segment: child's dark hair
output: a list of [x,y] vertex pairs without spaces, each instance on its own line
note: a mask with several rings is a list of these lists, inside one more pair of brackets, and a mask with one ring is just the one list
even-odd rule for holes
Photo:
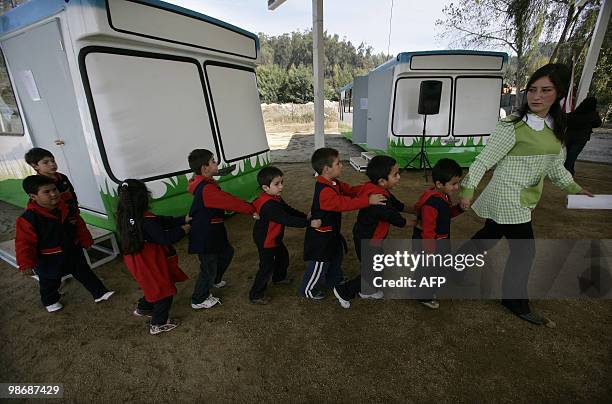
[[392,169],[397,163],[395,159],[389,156],[383,155],[377,155],[370,160],[366,169],[366,174],[372,183],[377,184],[379,179],[387,180]]
[[456,161],[447,158],[439,159],[432,169],[432,176],[433,182],[440,181],[443,185],[450,181],[454,177],[461,177],[463,173],[462,169]]
[[47,157],[54,158],[53,154],[48,150],[38,147],[34,147],[27,152],[24,156],[26,163],[30,165],[38,164],[39,161]]
[[144,246],[143,226],[144,218],[144,214],[149,208],[149,192],[145,184],[141,181],[134,179],[126,179],[118,188],[118,200],[116,217],[117,223],[117,230],[122,254],[133,254],[142,250]]
[[22,183],[22,187],[27,194],[37,194],[40,188],[41,187],[47,185],[55,185],[54,180],[46,176],[38,175],[32,175],[25,178]]
[[201,173],[201,167],[209,164],[210,161],[213,157],[213,153],[206,149],[195,149],[191,151],[188,157],[188,163],[190,168],[195,174],[200,175]]
[[283,172],[279,168],[272,166],[268,166],[263,168],[258,172],[257,177],[257,181],[260,186],[265,186],[263,185],[269,186],[274,178],[283,176]]
[[318,174],[322,174],[323,170],[325,166],[331,167],[334,161],[339,155],[339,151],[333,148],[328,148],[324,147],[316,150],[313,154],[311,158],[311,163],[312,167]]

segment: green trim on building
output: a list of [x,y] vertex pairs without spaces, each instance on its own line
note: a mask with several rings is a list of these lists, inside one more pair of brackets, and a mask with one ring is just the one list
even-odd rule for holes
[[[192,195],[187,190],[190,175],[183,174],[175,177],[171,177],[165,180],[166,190],[163,196],[151,200],[151,208],[154,213],[162,215],[175,216],[182,216],[187,214],[192,202]],[[219,185],[225,191],[250,202],[256,198],[260,192],[256,177],[259,170],[270,163],[267,156],[262,157],[258,156],[254,166],[250,158],[242,160],[243,168],[239,170],[237,174],[229,174],[219,179]],[[104,186],[100,193],[103,204],[108,217],[104,218],[82,211],[81,215],[86,222],[95,226],[115,231],[115,214],[117,203],[117,184],[105,182]],[[17,206],[25,208],[29,199],[22,189],[22,179],[7,179],[0,182],[0,199]]]

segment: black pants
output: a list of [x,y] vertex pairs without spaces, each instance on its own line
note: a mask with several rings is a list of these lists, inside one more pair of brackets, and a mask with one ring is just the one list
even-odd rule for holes
[[60,298],[59,290],[61,283],[61,278],[63,275],[70,274],[86,288],[91,294],[96,299],[105,294],[108,290],[102,282],[94,273],[89,266],[82,255],[82,251],[73,256],[67,257],[66,263],[59,275],[55,277],[45,277],[44,271],[38,271],[41,301],[44,306],[48,306],[58,302]]
[[[525,314],[530,313],[529,301],[527,298],[521,299],[510,299],[506,297],[510,294],[515,295],[528,296],[527,288],[529,276],[535,255],[535,242],[531,241],[526,247],[525,243],[517,243],[513,241],[518,239],[527,240],[533,240],[534,236],[531,221],[519,224],[499,224],[490,219],[487,219],[483,228],[476,233],[471,239],[476,242],[471,244],[480,252],[488,250],[494,247],[501,238],[505,237],[509,241],[510,253],[505,266],[502,284],[502,304],[516,314]],[[474,240],[488,240],[479,242]]]
[[210,294],[213,283],[219,283],[230,264],[234,254],[234,250],[232,246],[228,244],[222,251],[212,254],[199,254],[200,266],[200,272],[196,282],[192,298],[192,303],[198,304],[203,302]]
[[166,324],[169,315],[169,311],[173,301],[173,296],[170,296],[154,302],[149,302],[143,297],[139,299],[137,306],[138,310],[143,311],[153,311],[151,322],[151,325],[161,325]]
[[250,300],[263,298],[270,276],[274,283],[286,279],[287,275],[287,270],[289,263],[289,255],[286,247],[282,242],[276,247],[259,249],[259,269],[255,277],[249,296]]
[[361,274],[343,283],[339,284],[335,286],[337,293],[345,300],[350,300],[356,297],[357,293],[361,291]]
[[[362,292],[362,285],[361,268],[360,269],[360,274],[346,282],[340,284],[335,287],[338,294],[345,300],[350,300],[356,297],[357,293]],[[377,292],[376,288],[373,285],[373,281],[374,275],[373,271],[369,271],[365,280],[368,287],[362,293],[368,294],[372,294]],[[368,255],[365,260],[368,262],[373,262],[373,255],[376,254],[382,253],[382,247],[377,247],[369,246],[368,250]],[[361,246],[362,240],[355,237],[354,242],[355,251],[359,261],[362,262],[362,250]]]

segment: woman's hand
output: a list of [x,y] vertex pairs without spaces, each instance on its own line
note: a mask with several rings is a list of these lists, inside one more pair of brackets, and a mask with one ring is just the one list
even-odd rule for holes
[[579,194],[586,195],[590,197],[594,197],[594,195],[590,192],[584,188],[579,192]]
[[465,198],[463,197],[459,199],[459,202],[461,209],[465,210],[463,211],[470,209],[471,203],[471,198]]

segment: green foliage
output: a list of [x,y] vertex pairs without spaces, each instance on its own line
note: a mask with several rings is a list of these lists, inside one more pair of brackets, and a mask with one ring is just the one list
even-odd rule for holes
[[314,99],[314,94],[312,80],[312,68],[301,64],[297,67],[292,65],[287,73],[287,78],[280,90],[279,102],[284,103],[298,103],[300,104],[313,101]]
[[281,88],[285,85],[287,78],[286,71],[277,65],[271,64],[259,65],[256,70],[257,74],[258,88],[261,102],[268,104],[278,102],[281,92]]
[[[269,36],[260,32],[260,42],[261,64],[257,69],[259,93],[263,103],[302,103],[313,101],[314,95],[312,84],[312,31],[298,31],[277,36]],[[387,60],[390,56],[383,54],[373,54],[373,48],[362,43],[356,47],[345,38],[341,39],[337,34],[331,35],[324,33],[324,75],[325,79],[324,94],[325,98],[331,100],[338,100],[337,89],[351,82],[356,75],[362,75]]]

